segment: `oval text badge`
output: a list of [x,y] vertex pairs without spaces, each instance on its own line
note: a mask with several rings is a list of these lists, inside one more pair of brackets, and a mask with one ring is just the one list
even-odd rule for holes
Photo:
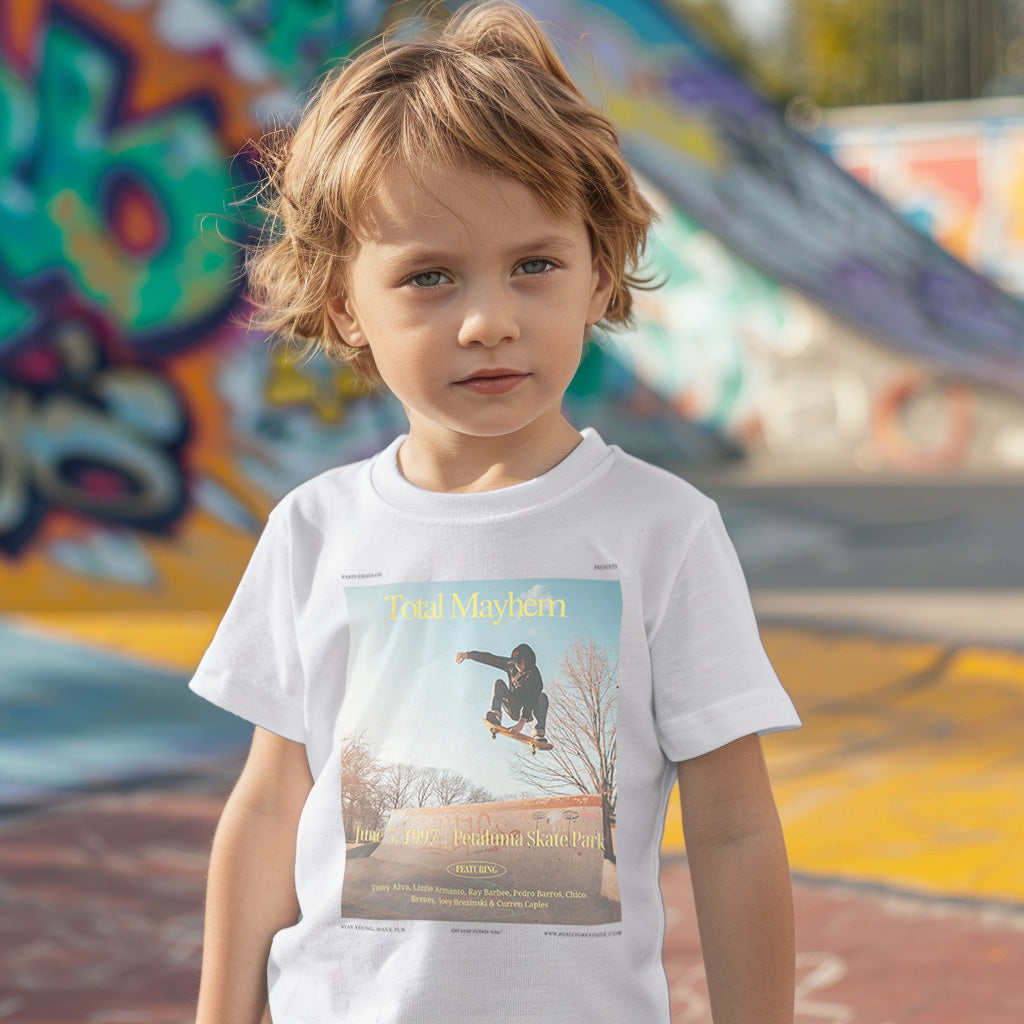
[[478,861],[467,861],[449,864],[446,870],[451,875],[463,878],[495,878],[503,876],[508,871],[505,866],[488,862]]

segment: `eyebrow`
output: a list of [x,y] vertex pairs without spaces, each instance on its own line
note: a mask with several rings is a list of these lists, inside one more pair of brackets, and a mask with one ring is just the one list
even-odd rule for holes
[[[510,246],[504,253],[509,257],[522,253],[547,252],[554,254],[568,255],[577,250],[578,246],[573,240],[563,235],[550,234]],[[443,250],[413,244],[406,246],[399,243],[393,246],[387,246],[391,251],[388,255],[389,262],[400,263],[416,263],[445,262],[451,255]]]

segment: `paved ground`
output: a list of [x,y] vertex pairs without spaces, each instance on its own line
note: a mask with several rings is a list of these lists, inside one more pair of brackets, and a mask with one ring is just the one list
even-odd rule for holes
[[[842,884],[821,884],[796,877],[794,888],[797,928],[797,991],[795,1024],[1017,1024],[1024,1019],[1024,912],[998,907],[983,907],[905,896]],[[671,991],[674,1024],[712,1024],[693,925],[688,876],[684,860],[665,861],[661,883],[669,896],[665,960]]]
[[[799,872],[821,878],[837,878],[940,897],[992,901],[1024,909],[1024,746],[1024,653],[1012,649],[951,645],[935,641],[904,641],[854,633],[789,627],[762,629],[765,646],[798,707],[804,723],[799,731],[767,737],[765,745],[793,866]],[[665,845],[678,851],[683,844],[678,819],[670,815]]]
[[[951,483],[915,481],[746,487],[708,479],[696,481],[719,502],[727,525],[741,555],[750,586],[755,590],[773,589],[937,591],[964,592],[1021,590],[1024,586],[1024,550],[1020,509],[1024,506],[1024,485],[1017,483]],[[1018,622],[1015,632],[1018,642],[1024,641],[1024,630]]]
[[0,1021],[39,1024],[180,1024],[187,1021],[194,996],[201,947],[203,882],[209,844],[226,787],[224,781],[76,799],[59,810],[6,821],[0,832],[0,944],[4,949],[4,970],[0,980]]

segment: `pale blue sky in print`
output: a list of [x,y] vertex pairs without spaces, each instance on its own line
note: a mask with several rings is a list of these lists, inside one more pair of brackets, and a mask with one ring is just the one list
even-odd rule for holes
[[[366,742],[382,761],[434,766],[458,772],[500,797],[521,793],[525,785],[510,772],[510,761],[530,754],[529,748],[504,737],[493,740],[481,720],[490,706],[492,686],[501,671],[471,660],[456,664],[456,652],[477,650],[508,657],[515,645],[526,642],[534,649],[547,692],[561,675],[559,663],[573,641],[590,639],[615,654],[618,650],[621,615],[621,590],[618,581],[566,579],[504,579],[485,581],[389,584],[346,588],[352,639],[342,725],[344,735],[363,731]],[[519,611],[536,614],[514,616]]]

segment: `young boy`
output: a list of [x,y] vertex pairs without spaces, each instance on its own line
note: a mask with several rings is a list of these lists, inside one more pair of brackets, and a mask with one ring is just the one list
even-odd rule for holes
[[[275,508],[230,607],[191,684],[195,691],[256,724],[251,752],[217,830],[210,865],[198,1024],[255,1024],[268,1006],[275,1024],[366,1024],[578,1020],[599,1024],[669,1024],[657,856],[668,795],[677,778],[715,1024],[791,1023],[794,967],[792,904],[785,850],[757,735],[800,724],[761,647],[741,572],[714,503],[679,478],[634,459],[564,420],[560,407],[592,324],[625,322],[651,212],[625,164],[612,123],[579,94],[534,20],[512,6],[463,10],[439,36],[373,46],[325,82],[271,170],[273,230],[255,254],[251,275],[264,324],[291,338],[313,339],[395,393],[408,414],[409,432],[370,460],[329,471],[295,490]],[[574,727],[572,742],[533,757],[519,744],[494,745],[471,712],[473,693],[451,680],[451,650],[465,651],[482,627],[508,648],[527,635]],[[523,773],[551,771],[558,755],[570,777],[563,785]],[[437,780],[480,782],[467,799]]]

